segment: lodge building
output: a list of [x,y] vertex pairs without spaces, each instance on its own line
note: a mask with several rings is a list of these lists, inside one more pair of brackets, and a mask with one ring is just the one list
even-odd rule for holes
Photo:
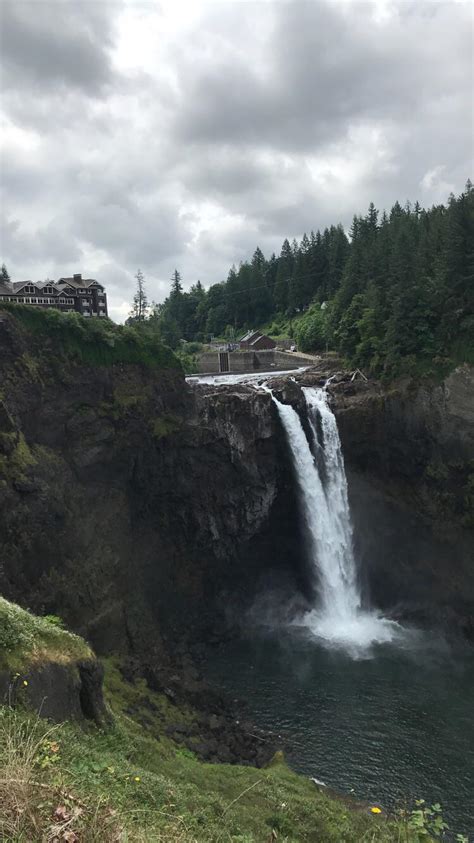
[[4,301],[38,306],[42,308],[56,308],[63,312],[75,311],[86,317],[107,317],[107,297],[104,287],[94,279],[83,279],[81,274],[75,274],[71,277],[62,277],[57,282],[48,280],[44,282],[5,282],[0,280],[0,302]]

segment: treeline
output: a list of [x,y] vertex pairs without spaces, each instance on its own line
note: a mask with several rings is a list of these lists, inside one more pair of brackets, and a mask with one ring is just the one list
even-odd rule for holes
[[437,360],[474,360],[474,189],[470,181],[459,197],[451,196],[447,205],[437,205],[426,211],[418,204],[401,206],[397,201],[389,213],[381,213],[371,204],[365,216],[355,216],[348,237],[340,224],[303,236],[301,243],[284,241],[280,254],[266,259],[260,248],[256,249],[251,260],[232,267],[226,280],[205,290],[199,281],[184,293],[179,272],[174,273],[170,295],[162,304],[155,306],[146,327],[157,331],[170,346],[177,347],[181,340],[206,342],[212,336],[232,337],[247,328],[273,323],[269,331],[289,330],[302,350],[315,351],[328,348],[339,352],[353,364],[377,373],[397,374]]

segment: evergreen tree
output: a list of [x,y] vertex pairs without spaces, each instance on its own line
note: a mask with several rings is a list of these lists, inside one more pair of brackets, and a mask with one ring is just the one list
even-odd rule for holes
[[261,250],[258,246],[252,258],[251,267],[250,292],[250,300],[251,319],[253,323],[257,325],[267,319],[271,312],[272,308],[272,301],[270,289],[267,285],[267,263]]
[[444,306],[441,328],[445,344],[449,347],[460,330],[463,335],[470,329],[474,330],[473,318],[474,314],[474,191],[470,182],[466,186],[466,191],[457,198],[451,197],[448,206],[445,255],[444,259],[445,267],[442,295]]
[[207,340],[214,336],[221,336],[224,332],[226,325],[229,324],[228,313],[226,303],[226,292],[224,284],[215,284],[210,287],[207,294],[207,298],[208,310],[205,331]]
[[289,293],[289,283],[293,273],[294,258],[289,241],[286,238],[283,243],[279,259],[274,290],[274,301],[275,307],[278,312],[284,312],[288,309]]
[[11,279],[6,267],[5,263],[2,263],[2,264],[0,272],[0,282],[6,283],[10,283]]
[[182,325],[184,314],[184,306],[183,288],[179,271],[175,269],[171,278],[171,288],[168,303],[168,308],[170,316],[178,324],[181,334],[182,332]]
[[272,310],[273,310],[274,296],[274,290],[278,269],[278,260],[273,252],[268,262],[267,260],[265,273],[266,275],[266,283],[271,295]]
[[169,312],[165,312],[161,317],[159,321],[159,333],[163,342],[171,348],[174,349],[178,348],[180,342],[181,334],[180,327],[175,319],[171,316]]
[[288,309],[291,314],[299,312],[308,302],[307,288],[305,272],[306,266],[305,255],[298,249],[293,254],[293,270],[288,292]]
[[315,297],[321,302],[327,298],[329,285],[329,271],[328,256],[330,235],[328,230],[326,229],[323,237],[318,229],[313,239],[311,254],[311,265],[310,294]]
[[170,298],[178,298],[183,291],[181,280],[181,276],[177,269],[175,269],[172,276],[171,280],[172,282],[171,287]]
[[145,280],[142,272],[139,268],[135,276],[136,280],[136,291],[133,300],[133,305],[130,314],[130,319],[135,322],[143,322],[146,318],[148,310],[148,303],[145,285]]
[[332,298],[340,287],[344,270],[348,257],[350,248],[348,239],[341,224],[337,226],[331,226],[329,233],[329,239],[327,247],[327,275],[324,293],[325,296]]
[[169,297],[154,313],[150,321],[157,319],[170,343],[177,343],[181,337],[202,339],[210,334],[232,336],[239,330],[255,327],[280,314],[295,315],[294,328],[299,343],[308,350],[322,349],[327,344],[344,355],[350,363],[379,374],[393,375],[426,368],[440,356],[445,359],[474,361],[474,192],[470,181],[459,197],[451,196],[448,203],[425,210],[417,204],[395,202],[389,213],[379,212],[371,202],[365,216],[354,216],[349,238],[340,224],[302,237],[301,244],[285,239],[279,256],[266,260],[260,248],[256,248],[251,260],[232,267],[225,282],[214,285],[206,292],[199,282],[184,294],[179,273],[175,270]]

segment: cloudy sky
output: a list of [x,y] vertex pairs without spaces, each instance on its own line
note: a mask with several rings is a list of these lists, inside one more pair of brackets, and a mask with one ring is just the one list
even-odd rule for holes
[[472,6],[470,2],[313,0],[309,2],[165,0],[0,0],[1,30],[1,256],[14,280],[53,278],[78,271],[106,283],[112,317],[121,321],[128,313],[138,266],[145,272],[150,299],[164,299],[174,267],[180,269],[186,287],[199,278],[206,285],[224,279],[231,264],[250,256],[258,244],[268,256],[284,239],[339,221],[348,224],[354,212],[363,212],[372,199],[380,209],[408,198],[431,205],[462,189],[472,172],[473,86]]

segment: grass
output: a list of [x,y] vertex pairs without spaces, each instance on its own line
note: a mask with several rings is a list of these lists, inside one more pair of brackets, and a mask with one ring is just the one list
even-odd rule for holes
[[261,772],[255,769],[202,764],[187,753],[173,750],[169,741],[163,748],[156,739],[139,736],[120,715],[115,730],[109,733],[85,732],[68,724],[52,728],[44,721],[4,709],[0,718],[0,837],[7,841],[24,840],[33,843],[53,838],[57,818],[71,820],[70,831],[86,840],[180,841],[184,843],[227,840],[255,843],[271,839],[273,828],[281,840],[338,843],[371,840],[388,841],[395,838],[386,835],[388,822],[347,810],[343,805],[319,793],[312,783],[298,778],[281,763]]
[[88,804],[67,790],[61,767],[61,727],[50,726],[38,717],[33,717],[4,708],[0,710],[0,839],[8,843],[43,843],[51,841],[64,841],[68,843],[77,843],[82,840],[92,843],[116,843],[122,830],[117,822],[116,815],[100,798],[88,800]]
[[83,639],[69,632],[46,618],[39,617],[0,597],[0,670],[15,671],[25,671],[34,664],[53,661],[65,664],[81,659],[91,658],[92,652]]
[[[105,661],[105,700],[113,716],[112,725],[103,730],[92,724],[66,723],[53,726],[26,709],[24,702],[17,710],[0,706],[0,839],[8,843],[129,843],[223,843],[264,843],[278,840],[287,843],[416,843],[430,840],[424,824],[430,810],[420,806],[403,820],[391,818],[382,811],[374,815],[368,806],[362,806],[319,790],[311,781],[290,771],[281,752],[266,769],[201,762],[191,750],[177,745],[169,736],[177,727],[196,723],[196,712],[189,706],[176,707],[165,694],[152,691],[143,680],[125,682],[114,657]],[[84,640],[62,629],[60,617],[39,618],[0,597],[0,669],[21,669],[48,660],[67,664],[93,655]],[[411,825],[414,818],[421,823],[422,834]]]
[[117,325],[108,319],[88,319],[75,312],[62,313],[54,309],[43,310],[32,306],[9,303],[1,303],[0,308],[8,312],[31,334],[49,342],[49,346],[42,345],[42,352],[49,355],[54,354],[55,359],[73,359],[81,363],[96,366],[109,366],[115,364],[140,364],[148,368],[175,369],[181,371],[181,364],[173,352],[156,337],[127,326]]
[[276,840],[288,843],[413,843],[419,839],[410,832],[401,836],[400,826],[383,814],[373,817],[367,807],[355,808],[318,790],[312,782],[289,771],[280,753],[273,764],[262,771],[251,767],[203,764],[190,752],[176,746],[166,734],[166,722],[193,719],[192,709],[178,710],[164,695],[151,692],[142,680],[132,684],[124,681],[113,660],[107,662],[105,696],[114,716],[115,725],[106,732],[91,726],[86,730],[69,722],[55,727],[27,712],[0,709],[0,838],[8,843],[39,843],[56,840],[71,843],[110,843],[114,842],[155,843],[264,843]]

